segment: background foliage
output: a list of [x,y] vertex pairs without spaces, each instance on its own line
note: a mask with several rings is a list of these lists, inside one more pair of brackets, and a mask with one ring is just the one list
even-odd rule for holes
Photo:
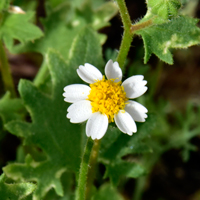
[[[102,71],[107,60],[116,58],[123,31],[116,2],[100,0],[48,0],[44,1],[6,0],[0,0],[0,38],[3,43],[14,78],[15,87],[18,92],[17,97],[13,98],[12,94],[5,89],[1,62],[0,137],[0,164],[2,171],[0,178],[0,199],[11,200],[25,199],[30,200],[73,200],[81,158],[86,140],[85,129],[85,124],[71,124],[66,117],[66,109],[70,105],[63,101],[62,95],[64,86],[81,82],[76,73],[78,66],[86,62],[94,65]],[[198,160],[200,142],[199,138],[200,130],[199,122],[200,116],[199,91],[199,47],[186,48],[200,43],[200,31],[196,17],[199,11],[198,1],[194,0],[181,1],[177,0],[150,0],[146,1],[126,1],[133,25],[132,30],[138,37],[134,39],[124,69],[124,78],[137,74],[143,74],[148,82],[148,92],[137,100],[148,108],[148,117],[146,123],[138,123],[138,132],[131,137],[121,133],[112,123],[103,139],[100,147],[95,181],[92,190],[92,199],[95,200],[156,199],[194,200],[199,198],[199,174],[200,165],[193,160]],[[14,13],[12,5],[18,6],[26,12],[22,14]],[[193,187],[187,187],[192,181]]]

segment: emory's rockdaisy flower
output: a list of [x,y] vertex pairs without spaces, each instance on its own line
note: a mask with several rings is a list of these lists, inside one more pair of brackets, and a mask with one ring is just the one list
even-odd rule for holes
[[107,79],[101,73],[97,68],[90,64],[86,63],[83,67],[81,64],[77,70],[77,72],[80,78],[84,81],[90,84],[90,87],[86,85],[80,84],[73,84],[65,87],[63,95],[66,102],[73,103],[67,110],[68,111],[67,118],[69,118],[71,123],[80,123],[88,120],[86,126],[86,135],[94,140],[102,138],[106,132],[108,127],[108,123],[114,121],[121,132],[131,135],[138,130],[134,121],[144,122],[146,117],[147,109],[142,105],[134,101],[129,100],[140,96],[145,93],[147,89],[146,85],[147,81],[143,80],[143,75],[132,76],[124,81],[123,83],[121,82],[122,76],[122,71],[118,63],[111,60],[109,60],[105,67],[105,72]]

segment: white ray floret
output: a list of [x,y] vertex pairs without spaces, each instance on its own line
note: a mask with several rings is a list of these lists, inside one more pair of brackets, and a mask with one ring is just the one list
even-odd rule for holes
[[101,73],[97,68],[90,64],[86,63],[84,66],[80,65],[79,68],[78,70],[77,68],[77,72],[79,76],[84,82],[89,83],[93,83],[97,80],[101,80],[103,76],[102,75]]
[[122,84],[123,87],[126,92],[128,98],[136,98],[140,96],[146,92],[147,91],[147,87],[145,86],[147,83],[147,81],[143,80],[143,75],[135,75],[137,76],[133,76],[125,80]]
[[131,135],[137,131],[137,128],[135,123],[133,119],[129,113],[122,110],[121,110],[114,116],[115,122],[117,126],[123,133],[128,133],[126,134]]
[[65,92],[63,94],[64,98],[65,96],[64,101],[71,103],[75,103],[74,102],[87,99],[88,94],[89,95],[91,88],[89,86],[81,84],[75,84],[67,86],[64,89]]
[[86,100],[82,100],[77,102],[76,102],[69,106],[70,107],[66,110],[68,111],[67,118],[71,119],[70,120],[70,122],[75,123],[80,123],[86,121],[92,114],[91,104],[90,101]]
[[144,106],[137,102],[133,101],[130,101],[130,100],[126,102],[127,104],[125,106],[125,111],[127,111],[135,121],[140,122],[144,122],[147,117],[147,114],[146,114],[148,111]]
[[114,82],[118,82],[121,81],[122,77],[122,71],[120,67],[119,66],[118,62],[114,62],[114,64],[112,60],[109,60],[106,65],[105,68],[105,72],[107,79],[114,79]]
[[99,112],[95,112],[88,120],[86,126],[86,133],[89,138],[90,135],[93,140],[95,139],[99,139],[103,137],[107,130],[108,124],[108,120],[107,116],[102,114]]

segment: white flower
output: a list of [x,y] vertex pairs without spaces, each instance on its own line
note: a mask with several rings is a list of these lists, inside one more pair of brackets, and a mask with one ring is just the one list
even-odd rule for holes
[[81,64],[77,70],[77,72],[80,78],[84,81],[90,84],[90,87],[86,85],[80,84],[76,84],[70,85],[65,87],[63,95],[66,102],[73,103],[67,110],[67,118],[69,118],[71,123],[80,123],[88,120],[86,126],[86,135],[94,140],[95,139],[101,139],[106,132],[108,127],[108,123],[114,121],[121,132],[131,135],[138,130],[134,121],[144,122],[147,117],[146,113],[148,112],[146,108],[142,105],[136,102],[128,99],[136,98],[140,96],[145,93],[147,89],[146,85],[147,81],[143,80],[143,75],[139,75],[133,76],[127,79],[121,84],[122,72],[120,67],[118,63],[111,60],[109,60],[105,67],[105,73],[108,80],[105,79],[105,78],[97,68],[90,64],[86,63],[83,67]]

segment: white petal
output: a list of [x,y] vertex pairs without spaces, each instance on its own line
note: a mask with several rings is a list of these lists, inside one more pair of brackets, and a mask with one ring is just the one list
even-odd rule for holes
[[89,86],[81,84],[72,84],[74,85],[69,85],[64,88],[64,91],[63,96],[65,97],[64,100],[65,101],[71,103],[77,102],[78,101],[87,99],[88,96],[90,92],[91,88]]
[[67,118],[69,118],[71,123],[80,123],[86,121],[92,114],[92,109],[91,102],[87,100],[83,100],[76,102],[69,106],[67,110],[68,111]]
[[133,101],[128,101],[126,102],[127,104],[125,106],[125,111],[127,111],[135,121],[142,122],[144,122],[147,117],[146,113],[149,111],[144,107],[144,106],[137,102]]
[[95,80],[102,80],[103,77],[101,72],[95,67],[92,65],[88,63],[84,63],[86,64],[84,66],[80,65],[79,68],[78,70],[77,68],[77,72],[80,78],[84,81],[88,83],[93,83],[97,81]]
[[96,112],[94,113],[93,113],[91,117],[88,120],[86,126],[86,134],[89,138],[90,137],[90,135],[93,140],[96,139],[101,139],[105,134],[107,130],[108,126],[108,120],[107,116],[100,113],[101,112]]
[[144,78],[143,75],[135,75],[137,76],[133,76],[125,80],[122,84],[122,86],[123,86],[126,93],[126,97],[131,98],[136,98],[140,96],[146,92],[147,88],[145,85],[147,84],[147,81],[142,79]]
[[129,135],[133,135],[131,134],[134,134],[132,133],[137,131],[137,128],[135,123],[133,119],[129,113],[123,110],[120,110],[116,115],[115,113],[114,119],[117,126],[123,133],[127,133]]
[[107,79],[115,79],[114,83],[115,82],[117,82],[121,81],[122,77],[122,71],[120,67],[119,66],[118,62],[114,62],[114,64],[112,60],[109,60],[106,65],[105,68],[105,72]]

